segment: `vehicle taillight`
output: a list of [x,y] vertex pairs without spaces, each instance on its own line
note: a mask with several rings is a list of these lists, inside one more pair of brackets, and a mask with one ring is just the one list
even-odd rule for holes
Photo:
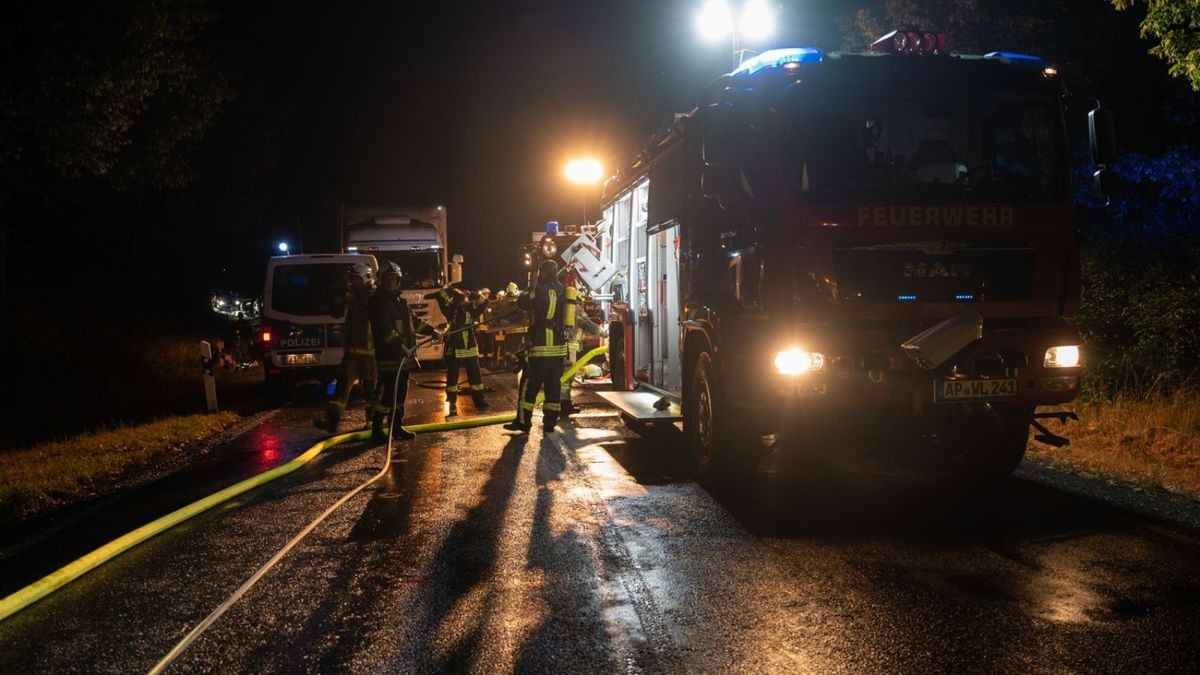
[[269,345],[272,337],[271,333],[269,328],[266,328],[262,331],[261,336],[262,342],[264,346]]
[[947,34],[940,32],[923,32],[895,30],[877,39],[871,44],[870,51],[878,53],[890,53],[940,55],[949,53],[947,43]]

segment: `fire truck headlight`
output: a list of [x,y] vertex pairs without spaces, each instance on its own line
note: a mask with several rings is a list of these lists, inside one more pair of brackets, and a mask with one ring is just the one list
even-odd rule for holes
[[1049,368],[1062,368],[1079,366],[1081,362],[1081,356],[1080,349],[1078,345],[1054,346],[1046,350],[1044,358],[1044,367]]
[[807,352],[794,347],[777,353],[774,359],[774,365],[777,371],[781,374],[792,376],[796,376],[813,371],[822,370],[824,363],[824,357],[821,353]]

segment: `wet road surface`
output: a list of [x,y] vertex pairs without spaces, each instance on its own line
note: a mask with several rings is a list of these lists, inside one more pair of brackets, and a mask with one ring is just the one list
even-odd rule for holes
[[[738,494],[704,491],[658,441],[637,438],[597,403],[559,434],[510,437],[497,426],[423,436],[398,448],[391,472],[328,519],[176,661],[170,672],[1081,672],[1194,672],[1200,662],[1200,535],[1017,477],[981,494],[936,487],[763,475],[753,489]],[[0,625],[0,672],[144,672],[320,511],[379,470],[383,448],[367,443],[333,448],[299,471],[141,545]],[[308,398],[238,440],[243,464],[255,453],[275,452],[283,462],[322,437],[309,423],[320,405]],[[441,414],[440,393],[414,386],[409,419],[432,420]],[[511,375],[492,375],[494,410],[513,409]]]

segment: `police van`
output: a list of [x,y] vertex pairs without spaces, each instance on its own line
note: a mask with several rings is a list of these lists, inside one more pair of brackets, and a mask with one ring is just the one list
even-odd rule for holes
[[344,292],[347,271],[352,264],[366,262],[375,272],[379,269],[374,256],[355,254],[310,254],[273,257],[268,260],[263,300],[262,342],[265,379],[268,386],[277,386],[287,381],[314,379],[326,380],[333,376],[343,357],[344,337],[344,319],[331,316],[332,301],[337,294]]

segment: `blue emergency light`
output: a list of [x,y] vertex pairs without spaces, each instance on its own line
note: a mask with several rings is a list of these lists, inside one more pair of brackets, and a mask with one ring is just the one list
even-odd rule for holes
[[897,301],[916,301],[918,296],[910,294],[902,294],[897,296]]
[[766,51],[759,55],[745,61],[729,75],[733,76],[751,75],[769,68],[778,68],[790,63],[804,64],[821,62],[824,58],[823,53],[820,49],[812,48],[785,48]]
[[1005,61],[1020,65],[1024,65],[1040,67],[1044,65],[1045,61],[1042,57],[1031,55],[1016,53],[997,51],[984,54],[984,59]]

